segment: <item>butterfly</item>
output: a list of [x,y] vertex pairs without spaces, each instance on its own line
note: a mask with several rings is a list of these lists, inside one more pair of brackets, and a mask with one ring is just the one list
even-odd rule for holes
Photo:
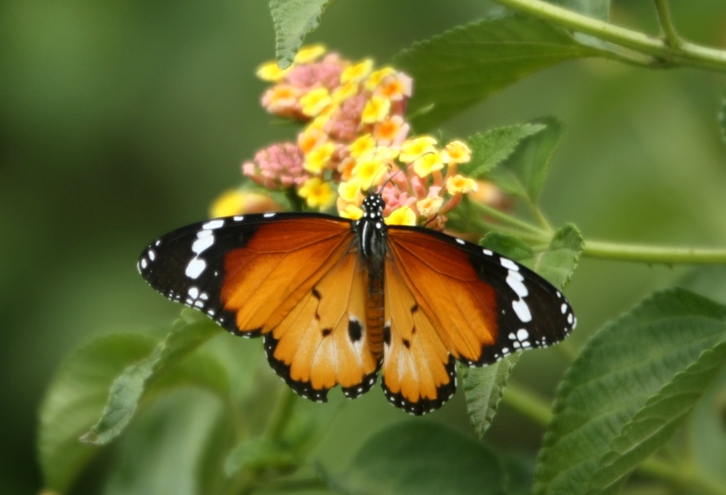
[[386,226],[383,216],[385,204],[380,194],[371,194],[363,200],[363,216],[357,221],[316,213],[274,213],[245,215],[214,219],[186,226],[161,237],[143,251],[137,269],[150,285],[168,298],[203,312],[234,335],[263,338],[269,364],[294,391],[308,399],[324,403],[331,388],[340,385],[346,398],[356,398],[370,390],[381,373],[384,394],[392,404],[416,416],[435,410],[453,396],[457,385],[455,360],[470,366],[485,366],[519,350],[547,346],[563,339],[577,325],[575,315],[563,294],[533,271],[484,247],[422,227]]

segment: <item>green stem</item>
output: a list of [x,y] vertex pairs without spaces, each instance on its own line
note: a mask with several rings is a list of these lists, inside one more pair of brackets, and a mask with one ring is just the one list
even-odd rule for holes
[[591,35],[600,39],[650,56],[656,59],[651,65],[661,67],[667,67],[688,66],[717,71],[726,72],[726,51],[705,47],[682,41],[676,46],[672,46],[667,41],[583,15],[555,5],[539,0],[494,0],[499,4],[549,21],[553,23],[575,31]]
[[540,244],[549,245],[548,241],[543,242],[543,236],[541,235],[530,234],[517,229],[490,222],[480,219],[469,220],[476,227],[477,231],[496,232],[516,236],[523,240],[531,245]]
[[472,201],[471,204],[478,212],[494,219],[504,224],[507,224],[540,237],[548,237],[548,233],[526,222],[511,216],[495,208],[479,203]]
[[285,189],[285,194],[291,206],[291,210],[295,212],[301,212],[305,211],[304,205],[305,205],[303,200],[297,193],[293,188]]
[[278,441],[281,439],[285,429],[294,411],[295,406],[299,398],[289,387],[285,386],[280,388],[280,394],[269,421],[266,427],[265,435],[273,441]]
[[530,201],[527,201],[530,210],[534,216],[542,230],[551,233],[554,231],[550,224],[539,207],[535,204]]
[[632,245],[586,240],[583,255],[595,258],[624,261],[641,262],[655,264],[726,264],[726,250],[719,249],[678,248],[659,246]]
[[697,470],[684,464],[675,464],[652,457],[642,462],[638,467],[639,472],[665,481],[669,483],[680,487],[694,490],[696,492],[708,495],[726,495],[726,487],[719,483],[703,477]]
[[515,384],[510,382],[503,391],[502,401],[510,407],[542,426],[546,426],[552,417],[551,406],[543,399],[529,391]]
[[667,0],[655,0],[655,4],[662,33],[664,39],[669,46],[675,48],[682,46],[683,42],[682,38],[678,34],[673,23],[669,6]]

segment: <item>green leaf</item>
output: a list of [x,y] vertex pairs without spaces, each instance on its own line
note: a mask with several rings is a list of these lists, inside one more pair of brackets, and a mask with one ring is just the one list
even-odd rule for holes
[[610,8],[610,0],[545,0],[549,3],[554,4],[581,14],[601,20],[608,21]]
[[540,70],[565,60],[607,54],[600,50],[578,44],[568,32],[538,19],[530,17],[511,16],[503,18],[485,20],[449,31],[423,42],[417,43],[394,58],[395,65],[414,78],[414,94],[409,103],[408,114],[413,114],[428,106],[434,105],[428,113],[419,113],[413,122],[419,132],[433,127],[495,92]]
[[270,8],[275,30],[275,36],[276,56],[279,66],[284,69],[290,66],[296,53],[302,45],[305,36],[317,28],[319,19],[331,0],[270,0]]
[[180,361],[208,339],[219,334],[219,327],[203,315],[187,310],[168,335],[147,358],[129,366],[113,382],[107,404],[100,419],[81,439],[84,442],[97,445],[102,445],[108,443],[121,433],[133,416],[150,380],[159,377],[169,368]]
[[609,450],[600,460],[598,469],[590,483],[590,494],[595,495],[619,486],[623,480],[637,465],[662,447],[686,418],[697,402],[705,393],[726,365],[726,341],[713,348],[704,351],[697,360],[663,387],[657,394],[651,397],[645,407],[639,411],[622,429],[620,435],[613,440]]
[[[681,390],[687,395],[691,381],[683,376],[708,368],[703,354],[726,340],[726,307],[682,289],[675,289],[654,294],[617,321],[602,328],[585,346],[560,385],[554,408],[554,416],[548,427],[535,471],[535,494],[587,493],[596,487],[596,473],[613,465],[609,453],[629,442],[641,442],[645,446],[633,448],[642,454],[656,445],[648,442],[646,426],[652,427],[647,420],[654,411],[661,411]],[[662,442],[670,431],[666,419],[654,425],[667,433],[657,435],[657,441]],[[695,401],[698,396],[681,396],[682,400]],[[618,477],[626,470],[619,465]]]
[[584,241],[578,229],[572,224],[567,224],[556,231],[549,245],[541,256],[536,265],[536,271],[558,288],[562,289],[569,281],[578,263],[580,257],[584,249]]
[[518,237],[513,235],[496,232],[489,232],[480,241],[480,245],[531,268],[533,266],[535,254],[531,247]]
[[521,140],[544,129],[545,125],[537,124],[520,124],[492,129],[484,133],[478,133],[468,138],[467,142],[472,150],[472,160],[468,163],[459,165],[460,173],[476,179],[484,178],[487,173],[511,155]]
[[203,485],[200,472],[209,454],[208,445],[223,411],[220,401],[210,393],[196,389],[183,388],[159,398],[143,410],[138,416],[120,444],[115,470],[112,474],[105,491],[104,495],[151,495],[169,493],[176,495],[191,495],[213,493],[210,489],[211,480],[206,480],[207,486]]
[[403,495],[437,495],[444,493],[488,495],[504,493],[505,476],[498,457],[482,444],[438,423],[419,421],[409,421],[388,426],[370,438],[359,451],[346,471],[335,477],[335,485],[350,494]]
[[508,378],[512,370],[520,358],[520,354],[513,354],[492,365],[480,368],[469,368],[461,367],[463,386],[469,420],[478,436],[482,438],[490,426],[497,411]]
[[156,340],[150,336],[139,334],[107,335],[92,341],[77,351],[61,369],[54,378],[41,405],[38,438],[38,454],[46,488],[59,493],[66,493],[87,462],[98,451],[98,447],[82,444],[78,440],[82,433],[88,430],[103,410],[111,383],[128,365],[146,356],[154,347]]
[[508,157],[506,161],[489,173],[489,177],[494,183],[507,192],[525,199],[532,204],[536,204],[542,187],[545,180],[550,161],[561,140],[562,134],[561,126],[555,118],[545,118],[536,122],[545,124],[546,128],[537,133],[523,139],[515,151]]

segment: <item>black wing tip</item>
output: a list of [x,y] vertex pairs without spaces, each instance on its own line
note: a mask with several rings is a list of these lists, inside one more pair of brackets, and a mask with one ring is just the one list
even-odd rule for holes
[[382,386],[384,393],[390,404],[412,415],[419,416],[425,415],[438,409],[454,396],[457,386],[456,360],[451,355],[446,365],[447,372],[450,378],[449,382],[437,388],[437,398],[433,399],[427,399],[423,398],[415,402],[408,400],[399,392],[393,392],[386,387],[385,380],[382,381]]

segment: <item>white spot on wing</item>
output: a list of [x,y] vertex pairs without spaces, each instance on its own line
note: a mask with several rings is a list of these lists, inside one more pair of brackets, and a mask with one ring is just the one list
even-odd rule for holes
[[521,341],[525,341],[529,339],[529,334],[526,329],[519,329],[517,332],[517,339]]
[[222,219],[217,219],[208,222],[202,225],[202,229],[210,230],[213,229],[217,229],[223,226],[224,224],[224,220]]
[[528,290],[524,284],[524,277],[518,272],[512,271],[510,270],[506,279],[507,283],[512,289],[520,298],[525,298],[528,294]]
[[192,245],[192,251],[198,255],[213,245],[215,241],[214,235],[208,235],[197,239]]
[[146,269],[148,265],[148,263],[146,259],[144,258],[142,258],[140,262],[141,269]]
[[149,259],[150,261],[154,261],[156,256],[155,252],[151,249],[149,249],[148,252]]
[[512,302],[512,306],[515,312],[520,320],[525,323],[530,322],[532,318],[530,310],[526,302],[520,299]]
[[519,268],[516,263],[515,263],[511,260],[507,258],[501,257],[500,260],[501,265],[505,268],[512,271],[517,271],[520,269]]
[[464,243],[466,242],[461,239],[457,238],[455,239],[458,244],[462,245],[466,244]]
[[277,214],[273,213],[266,213],[262,216],[265,218],[271,218],[275,216]]
[[185,271],[185,275],[190,278],[195,279],[199,277],[206,267],[206,262],[202,259],[194,257],[189,263]]

